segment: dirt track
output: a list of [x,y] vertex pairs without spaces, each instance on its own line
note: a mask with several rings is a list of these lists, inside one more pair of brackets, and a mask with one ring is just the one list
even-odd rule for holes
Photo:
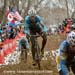
[[[58,75],[57,72],[56,68],[56,64],[55,61],[52,61],[51,58],[47,58],[50,60],[42,60],[41,63],[41,70],[39,71],[36,65],[35,67],[33,66],[32,65],[32,59],[29,55],[27,63],[23,62],[25,61],[21,61],[19,64],[6,66],[0,69],[0,71],[1,75]],[[52,35],[54,36],[48,36],[47,45],[46,43],[45,51],[47,51],[56,50],[59,46],[60,42],[64,40],[62,39],[65,39],[65,36],[64,35],[60,36]],[[39,41],[41,47],[41,38],[39,38]],[[37,72],[38,70],[38,74]],[[27,73],[26,74],[26,72],[27,72]]]

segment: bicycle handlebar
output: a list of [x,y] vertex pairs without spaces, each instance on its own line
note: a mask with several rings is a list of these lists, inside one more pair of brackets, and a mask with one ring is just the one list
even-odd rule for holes
[[40,37],[40,35],[30,35],[30,37]]
[[[35,34],[29,36],[32,37],[39,37],[44,35],[42,34],[38,34],[34,35]],[[50,34],[46,33],[47,36]]]

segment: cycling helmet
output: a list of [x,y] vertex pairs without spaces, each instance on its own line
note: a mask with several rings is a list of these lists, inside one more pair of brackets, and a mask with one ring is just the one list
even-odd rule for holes
[[75,32],[73,31],[71,31],[67,36],[67,42],[71,45],[75,45]]
[[35,16],[36,14],[36,10],[33,8],[32,8],[28,11],[28,15],[31,16]]

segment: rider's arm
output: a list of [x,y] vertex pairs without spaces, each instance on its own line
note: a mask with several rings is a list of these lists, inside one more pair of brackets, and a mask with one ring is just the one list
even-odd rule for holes
[[37,24],[41,26],[42,27],[44,27],[44,24],[40,16],[37,15],[36,18]]
[[38,25],[42,28],[42,32],[46,32],[47,31],[47,27],[46,26],[42,20],[40,16],[37,15],[36,17],[37,25]]

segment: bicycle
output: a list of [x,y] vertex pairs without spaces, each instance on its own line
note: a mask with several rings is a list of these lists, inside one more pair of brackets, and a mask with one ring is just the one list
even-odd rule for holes
[[34,56],[33,59],[35,60],[36,64],[32,64],[35,65],[37,64],[39,69],[41,68],[40,62],[41,60],[41,52],[37,39],[38,36],[39,38],[39,35],[31,35],[31,39],[32,47],[32,52],[33,50],[32,55]]

